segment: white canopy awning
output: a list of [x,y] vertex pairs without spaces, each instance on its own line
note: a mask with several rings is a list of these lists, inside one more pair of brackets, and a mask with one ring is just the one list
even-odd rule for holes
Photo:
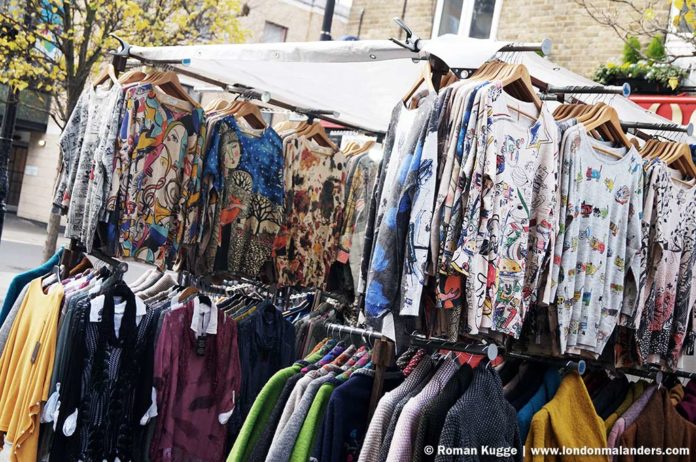
[[[289,107],[337,112],[335,120],[340,123],[374,132],[386,132],[393,107],[409,89],[421,71],[418,58],[431,54],[437,56],[453,68],[476,68],[509,43],[450,35],[423,42],[421,53],[415,53],[386,40],[308,42],[157,47],[131,47],[130,55],[148,62],[169,64],[188,73],[228,85],[243,85],[261,92],[269,92],[273,101]],[[506,61],[524,63],[528,68],[531,75],[544,82],[556,86],[587,86],[595,83],[530,52],[500,52],[499,57]],[[589,103],[602,100],[615,107],[623,121],[668,124],[670,121],[647,111],[621,95],[583,95],[573,95],[578,99]],[[664,135],[676,139],[696,142],[682,133],[665,131]]]

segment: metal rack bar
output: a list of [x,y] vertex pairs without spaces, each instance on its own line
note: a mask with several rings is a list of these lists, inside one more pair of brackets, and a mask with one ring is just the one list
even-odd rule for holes
[[364,337],[371,340],[378,340],[384,337],[382,333],[377,331],[363,329],[361,328],[352,327],[334,323],[328,323],[324,325],[327,333],[333,333],[353,335],[357,336]]
[[545,93],[556,94],[619,94],[625,97],[631,96],[631,87],[627,82],[620,86],[607,86],[603,85],[583,86],[561,86],[547,85],[544,91]]
[[[375,135],[384,134],[384,131],[377,131],[342,121],[337,119],[339,112],[333,110],[306,108],[294,106],[272,98],[272,94],[239,84],[231,85],[229,83],[207,76],[198,73],[184,67],[187,60],[174,62],[170,60],[151,60],[130,54],[129,57],[133,58],[146,65],[159,66],[166,65],[170,69],[177,73],[221,88],[225,91],[252,96],[258,95],[258,99],[268,105],[307,115],[311,114],[316,118],[320,119],[365,133]],[[267,95],[269,100],[265,101]]]
[[412,345],[419,346],[425,348],[435,348],[481,355],[487,355],[490,360],[493,360],[498,354],[498,347],[495,343],[485,344],[454,342],[441,338],[429,337],[413,332],[410,337]]
[[690,136],[693,134],[693,126],[692,122],[687,125],[669,124],[657,124],[642,122],[623,122],[622,120],[621,125],[624,130],[631,129],[639,129],[662,131],[666,131],[681,132],[685,133]]

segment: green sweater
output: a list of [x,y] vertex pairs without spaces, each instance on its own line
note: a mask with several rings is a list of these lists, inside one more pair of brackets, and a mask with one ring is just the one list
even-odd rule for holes
[[[247,460],[266,424],[269,416],[272,411],[283,388],[288,379],[301,371],[301,366],[294,365],[280,370],[274,374],[264,386],[255,400],[245,420],[236,440],[228,457],[226,462],[239,462]],[[305,358],[305,361],[312,363],[321,359],[324,354],[324,350],[322,349]]]
[[336,384],[332,381],[324,384],[320,387],[314,399],[302,426],[291,455],[290,462],[306,462],[309,460],[316,436],[319,431],[318,426],[322,423],[325,410],[331,395],[335,388]]

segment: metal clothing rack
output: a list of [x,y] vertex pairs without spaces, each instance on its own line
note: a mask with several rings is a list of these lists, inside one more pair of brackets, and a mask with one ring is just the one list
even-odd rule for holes
[[479,343],[475,343],[453,342],[442,338],[430,337],[414,332],[410,338],[412,345],[428,348],[442,349],[467,353],[487,356],[489,360],[493,360],[499,355],[499,347],[494,343],[489,343],[485,344]]
[[369,340],[374,341],[384,338],[384,335],[380,332],[372,330],[368,330],[360,328],[352,327],[334,323],[328,323],[324,326],[329,336],[333,333],[340,334],[345,334],[353,336],[358,336]]

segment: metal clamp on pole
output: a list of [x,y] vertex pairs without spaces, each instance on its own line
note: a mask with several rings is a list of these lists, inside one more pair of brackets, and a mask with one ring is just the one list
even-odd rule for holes
[[250,87],[239,84],[229,85],[226,88],[227,91],[238,94],[240,98],[249,100],[254,99],[267,103],[271,100],[271,96],[270,92],[266,91],[261,91],[254,89]]
[[390,38],[389,40],[398,45],[404,48],[416,53],[420,51],[420,45],[421,39],[419,36],[415,35],[411,28],[399,17],[394,17],[393,20],[405,33],[406,35],[404,42],[394,38]]
[[551,52],[552,42],[550,39],[546,38],[539,43],[514,43],[503,47],[498,51],[503,52],[541,52],[544,56],[548,56]]

